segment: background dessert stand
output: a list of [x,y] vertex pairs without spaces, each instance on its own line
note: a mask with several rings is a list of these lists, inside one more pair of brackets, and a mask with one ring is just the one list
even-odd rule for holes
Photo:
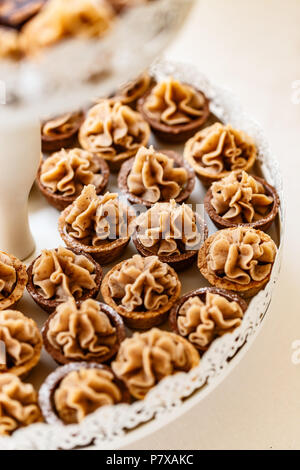
[[[15,432],[12,437],[0,439],[0,448],[11,449],[71,449],[78,446],[88,446],[92,444],[97,449],[117,448],[145,436],[183,414],[210,393],[229,373],[238,363],[246,352],[261,329],[262,321],[268,309],[275,283],[279,274],[284,224],[284,205],[280,172],[261,128],[245,114],[232,94],[222,88],[211,83],[195,69],[187,65],[159,62],[152,67],[152,71],[158,78],[169,75],[192,84],[203,91],[211,100],[212,111],[221,120],[243,129],[255,138],[259,151],[259,157],[256,170],[264,175],[267,180],[277,188],[281,202],[280,213],[270,233],[280,248],[273,268],[271,281],[251,302],[241,326],[232,333],[224,336],[213,343],[202,359],[200,365],[187,374],[177,374],[164,380],[148,394],[145,400],[128,405],[119,405],[112,407],[106,407],[89,416],[79,425],[65,427],[42,424],[37,424]],[[47,204],[35,187],[31,194],[29,207],[30,221],[37,244],[37,252],[44,248],[52,248],[62,243],[59,237],[57,227],[58,212]],[[206,285],[195,265],[181,275],[183,293]],[[30,376],[30,380],[38,388],[55,364],[44,351],[39,365]],[[40,326],[46,321],[47,315],[37,308],[26,293],[19,305],[20,310],[34,318]],[[205,190],[198,180],[190,202],[197,203],[203,201]],[[60,102],[62,91],[58,92],[59,98],[55,112],[67,110]],[[115,175],[110,182],[110,191],[117,190]],[[128,257],[135,251],[131,243],[123,257]],[[77,96],[72,109],[82,105]],[[92,95],[90,88],[85,96],[88,101]],[[213,225],[209,224],[210,233],[215,230]],[[52,112],[52,104],[47,109]],[[87,90],[84,84],[81,89]],[[94,96],[99,95],[93,91]]]

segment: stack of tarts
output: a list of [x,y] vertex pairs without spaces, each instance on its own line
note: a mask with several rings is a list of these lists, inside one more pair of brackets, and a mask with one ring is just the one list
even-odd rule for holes
[[[27,268],[12,256],[0,252],[0,339],[6,344],[6,362],[0,371],[0,434],[11,434],[15,429],[44,419],[47,423],[75,424],[101,407],[141,399],[166,376],[189,371],[197,365],[214,340],[233,331],[241,325],[251,297],[264,287],[270,278],[277,251],[276,244],[267,232],[278,214],[279,200],[275,188],[255,173],[258,150],[252,138],[243,131],[213,119],[209,100],[200,89],[170,77],[158,82],[147,72],[122,87],[113,96],[99,100],[89,110],[66,114],[43,122],[41,128],[43,154],[37,176],[38,186],[48,202],[60,211],[58,229],[65,246],[43,250]],[[39,361],[42,345],[58,366],[43,383],[38,396],[31,385],[21,381]],[[12,308],[22,295],[26,285],[31,298],[49,315],[40,333],[34,321]],[[182,271],[198,263],[199,288],[182,295]],[[204,200],[195,202],[204,206],[206,215],[190,203],[197,178],[207,191]],[[115,171],[119,192],[112,189],[111,180]],[[207,222],[209,218],[217,230],[209,232]],[[129,241],[135,254],[126,251]],[[200,287],[205,279],[210,286]],[[157,138],[153,147],[153,134]]]

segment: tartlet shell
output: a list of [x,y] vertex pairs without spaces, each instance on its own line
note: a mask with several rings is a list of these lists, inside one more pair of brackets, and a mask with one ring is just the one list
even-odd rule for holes
[[[169,322],[171,329],[177,334],[181,336],[178,328],[177,319],[179,311],[184,303],[190,298],[195,297],[199,297],[202,301],[205,296],[207,292],[213,294],[217,294],[224,297],[230,301],[234,301],[238,303],[242,309],[244,314],[248,307],[247,303],[237,294],[223,289],[212,287],[204,287],[189,292],[181,297],[173,307],[170,313],[169,318]],[[210,345],[204,348],[202,348],[196,344],[190,343],[197,349],[202,352],[206,351]],[[189,341],[187,337],[182,336],[188,341]]]
[[58,364],[63,365],[73,362],[82,362],[83,360],[86,362],[100,363],[104,363],[108,361],[116,355],[119,349],[121,342],[125,339],[126,335],[125,328],[123,321],[120,315],[116,312],[109,306],[104,304],[105,303],[98,302],[101,308],[101,311],[105,313],[108,317],[113,325],[116,329],[117,343],[113,345],[111,349],[108,353],[97,360],[97,356],[90,360],[84,359],[77,360],[75,359],[69,359],[65,356],[61,350],[59,350],[52,346],[48,339],[47,335],[49,330],[49,326],[51,321],[56,315],[58,311],[54,311],[49,317],[44,325],[42,329],[42,335],[45,349],[52,357]]
[[[152,207],[155,204],[145,200],[142,198],[133,194],[129,190],[127,180],[130,172],[131,172],[135,158],[135,156],[129,160],[123,163],[118,176],[118,185],[120,190],[126,195],[128,200],[133,204],[138,204],[146,206],[148,208]],[[173,159],[178,167],[184,167],[188,174],[188,180],[186,186],[175,200],[179,204],[184,202],[188,199],[194,188],[196,179],[194,170],[187,164],[177,152],[170,150],[160,150],[160,152],[169,157]],[[157,201],[160,202],[170,202],[169,201]]]
[[73,371],[77,371],[83,368],[86,369],[90,369],[109,370],[114,376],[116,382],[122,393],[122,403],[131,403],[130,393],[125,385],[114,373],[111,368],[102,364],[83,362],[73,362],[58,368],[48,376],[42,385],[39,392],[39,399],[38,399],[41,411],[45,420],[48,424],[65,424],[59,417],[55,410],[53,395],[54,395],[56,389],[67,374]]
[[[220,232],[216,232],[209,237],[204,243],[200,249],[198,255],[198,267],[201,273],[208,281],[212,286],[230,291],[237,293],[244,298],[248,298],[252,297],[258,293],[262,289],[263,289],[270,279],[272,271],[272,267],[269,274],[266,278],[261,281],[256,281],[252,280],[248,285],[244,285],[235,283],[223,278],[219,277],[208,269],[207,262],[207,258],[211,244],[212,244],[215,238]],[[263,241],[269,241],[271,238],[264,232],[258,229],[257,231]],[[226,230],[234,230],[237,228],[233,227],[234,228],[223,229]]]
[[28,278],[25,264],[22,263],[19,259],[14,256],[0,250],[0,253],[4,254],[10,258],[16,271],[17,280],[14,289],[9,296],[1,300],[0,301],[0,311],[7,309],[12,309],[21,298],[22,297],[27,284]]
[[213,207],[211,203],[212,195],[212,189],[210,188],[207,192],[205,196],[204,203],[205,209],[210,218],[216,226],[217,228],[221,229],[234,227],[241,226],[246,226],[265,231],[269,229],[277,214],[279,209],[280,204],[280,200],[276,189],[262,178],[252,175],[255,179],[265,187],[267,195],[273,197],[273,203],[271,211],[264,217],[254,222],[248,223],[233,223],[229,220],[225,219],[219,215]]
[[[38,170],[37,175],[36,181],[39,188],[41,192],[48,202],[51,205],[57,209],[57,210],[62,211],[76,200],[78,196],[78,194],[71,196],[64,196],[59,194],[53,193],[44,186],[41,181],[41,175],[42,165],[45,160],[41,160]],[[104,192],[108,184],[110,173],[108,165],[104,159],[94,154],[94,158],[99,162],[101,174],[103,176],[103,180],[96,188],[96,192],[98,195]]]
[[108,273],[107,273],[102,282],[101,291],[104,301],[114,309],[121,316],[128,327],[136,329],[149,329],[162,323],[168,318],[169,312],[176,300],[179,298],[181,290],[181,283],[174,269],[169,266],[171,274],[175,276],[177,280],[177,286],[176,291],[170,298],[166,305],[155,311],[139,311],[127,312],[122,306],[117,304],[111,296],[108,282],[111,274],[119,269],[126,260],[114,266]]
[[[57,307],[61,303],[54,299],[45,299],[36,289],[33,282],[33,268],[34,264],[41,255],[40,255],[32,261],[27,270],[28,277],[27,290],[28,292],[39,307],[49,314],[53,312]],[[76,302],[81,302],[90,298],[96,298],[100,290],[103,274],[102,268],[91,256],[86,253],[72,249],[69,249],[77,255],[82,255],[89,259],[89,261],[93,263],[95,267],[95,272],[96,276],[95,278],[96,288],[86,291],[80,299],[76,300]]]

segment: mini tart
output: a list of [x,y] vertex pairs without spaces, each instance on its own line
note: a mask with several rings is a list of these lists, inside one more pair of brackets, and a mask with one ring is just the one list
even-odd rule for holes
[[[75,250],[84,252],[92,256],[96,261],[102,265],[109,264],[120,257],[122,253],[130,242],[130,226],[135,218],[135,213],[133,209],[124,204],[117,198],[118,202],[117,206],[114,205],[114,200],[110,199],[118,195],[107,193],[103,197],[98,197],[93,186],[89,185],[83,189],[81,194],[74,203],[66,208],[62,213],[59,219],[58,225],[60,236],[68,247]],[[121,218],[121,223],[118,221],[117,225],[112,222],[113,233],[117,235],[112,240],[109,237],[111,226],[108,215],[110,207],[113,211],[115,207],[122,210]],[[101,231],[102,236],[95,244],[92,239],[98,236],[95,234],[98,232],[100,224],[106,222]],[[123,235],[118,233],[115,229],[116,225],[119,231],[124,231]],[[103,210],[100,202],[105,200]],[[84,220],[83,214],[85,214],[87,220]],[[102,209],[102,216],[98,215]],[[71,231],[74,225],[75,230]],[[78,237],[74,237],[76,232]],[[108,234],[106,237],[105,232]]]
[[169,143],[179,143],[184,142],[196,133],[208,119],[209,113],[209,101],[204,93],[190,85],[178,81],[170,77],[165,80],[157,84],[142,97],[138,103],[138,109],[145,119],[150,125],[157,137]]
[[43,122],[41,126],[42,146],[42,151],[46,153],[50,153],[58,151],[63,148],[67,148],[75,146],[79,129],[84,119],[84,112],[80,111],[73,113],[67,113]]
[[110,166],[111,170],[115,171],[119,170],[122,163],[136,154],[140,147],[147,145],[150,137],[150,128],[148,124],[139,113],[134,111],[129,106],[123,105],[120,101],[113,99],[102,99],[94,106],[89,110],[79,132],[79,142],[83,148],[98,155],[106,160]]
[[229,124],[225,125],[218,122],[201,130],[185,143],[184,156],[185,160],[190,164],[204,184],[208,185],[225,177],[233,170],[242,170],[249,171],[254,165],[257,155],[257,148],[252,138],[243,131],[235,129]]
[[184,338],[176,334],[155,328],[150,329],[152,330],[142,333],[135,333],[131,338],[127,338],[122,344],[115,360],[112,364],[112,368],[117,376],[124,381],[132,396],[138,399],[144,399],[147,393],[164,378],[179,372],[187,372],[198,365],[200,361],[199,353],[196,348]]
[[[178,272],[191,266],[197,257],[198,251],[201,245],[208,236],[208,228],[203,219],[188,206],[184,204],[178,206],[175,201],[171,199],[170,203],[157,203],[145,213],[141,214],[136,221],[133,241],[138,252],[144,257],[156,255],[162,263],[167,263]],[[163,230],[165,226],[169,229],[167,231]],[[141,241],[145,237],[144,243]],[[150,221],[150,228],[148,223]]]
[[104,301],[122,316],[127,326],[138,329],[147,329],[162,323],[167,319],[169,311],[180,295],[181,288],[181,284],[177,275],[173,268],[162,262],[155,256],[144,258],[139,255],[134,255],[133,257],[120,263],[112,268],[106,275],[102,284],[101,291]]
[[[219,229],[234,227],[240,225],[244,225],[265,231],[269,229],[277,214],[279,209],[280,202],[278,194],[275,188],[266,182],[264,179],[257,176],[249,175],[245,172],[236,171],[232,173],[218,182],[213,183],[207,192],[204,201],[205,209],[210,218]],[[224,197],[220,204],[224,206],[224,214],[220,215],[216,210],[212,203],[214,199],[214,190],[220,192],[220,199],[222,196],[222,191],[224,191]],[[253,197],[257,199],[262,199],[271,200],[270,205],[261,204],[262,209],[267,208],[266,212],[255,217],[256,214],[255,205],[253,205]],[[253,218],[257,220],[246,221],[242,211],[247,211],[246,216],[253,211]],[[234,220],[234,217],[231,218],[229,212],[230,210],[239,214],[238,218],[242,217],[242,220]],[[242,180],[247,180],[243,186],[240,182]],[[228,218],[225,218],[226,213],[229,215]]]
[[[80,422],[89,414],[93,413],[102,406],[120,403],[130,403],[130,395],[124,383],[118,379],[110,368],[104,365],[95,363],[80,362],[67,364],[58,368],[52,373],[47,378],[41,387],[39,393],[39,402],[45,421],[50,424],[74,424]],[[57,408],[59,403],[59,411]]]
[[25,265],[21,261],[15,257],[4,252],[0,251],[0,311],[6,309],[13,307],[20,299],[23,295],[28,279]]
[[[120,190],[126,195],[128,200],[133,204],[141,204],[149,208],[157,202],[169,202],[172,198],[179,204],[187,200],[193,191],[195,184],[195,174],[191,167],[187,164],[183,160],[179,154],[171,150],[167,150],[155,151],[152,146],[149,149],[141,148],[135,157],[122,164],[122,166],[118,176],[118,185]],[[166,186],[172,181],[174,185],[175,176],[173,174],[173,170],[184,169],[186,173],[186,181],[178,195],[174,198],[174,194],[170,194],[165,200],[160,197],[159,201],[152,202],[138,195],[131,192],[130,191],[128,183],[128,178],[131,174],[138,159],[146,157],[146,164],[148,159],[156,158],[161,161],[161,155],[167,157],[172,162],[171,165],[172,166],[169,180],[163,182]],[[163,187],[159,182],[156,187]],[[141,163],[141,167],[145,166]]]
[[[42,256],[51,260],[53,264],[52,258],[56,260],[56,272],[49,270],[50,274],[59,274],[58,281],[63,276],[63,281],[70,290],[69,282],[66,280],[68,272],[71,272],[72,265],[76,265],[78,259],[80,259],[80,276],[87,276],[81,281],[82,285],[80,287],[81,293],[80,297],[75,291],[74,299],[81,302],[90,298],[96,298],[99,292],[103,274],[101,267],[89,254],[61,247],[51,250],[43,250],[42,254],[35,259],[30,265],[27,270],[28,278],[27,290],[37,304],[48,313],[52,313],[59,305],[73,295],[64,291],[64,298],[58,299],[57,295],[47,298],[40,292],[38,287],[34,281],[34,270],[37,263],[41,263]],[[55,283],[51,284],[46,278],[47,271],[42,270],[43,278],[39,282],[46,282],[45,289],[50,285],[55,291]],[[62,268],[60,261],[60,257],[64,257],[72,259],[72,261],[64,261],[67,267]],[[85,288],[83,284],[91,279],[92,288]],[[93,269],[92,274],[88,270],[89,266]],[[72,278],[76,280],[76,271]],[[66,275],[64,269],[68,271]],[[85,260],[81,259],[82,256]],[[76,285],[72,287],[76,288]]]
[[57,363],[63,365],[72,362],[84,361],[88,362],[105,363],[115,356],[122,342],[126,336],[124,324],[122,318],[109,306],[91,299],[86,300],[77,306],[74,299],[70,298],[67,302],[59,305],[55,311],[50,316],[43,327],[42,334],[45,348],[47,351]]
[[[79,195],[83,186],[91,183],[95,184],[97,195],[104,192],[108,184],[110,172],[107,163],[100,157],[84,150],[75,148],[67,150],[63,149],[55,153],[48,158],[41,160],[36,179],[39,189],[50,205],[61,211],[74,202]],[[49,182],[45,185],[44,177]],[[62,187],[59,190],[58,186]]]
[[[169,322],[172,329],[176,334],[180,335],[190,341],[196,348],[202,352],[206,351],[209,347],[213,340],[222,335],[231,332],[241,324],[243,316],[247,309],[247,303],[239,296],[232,292],[216,288],[208,287],[198,289],[190,292],[181,297],[174,306],[171,311],[169,318]],[[183,334],[183,328],[179,326],[178,321],[181,314],[181,310],[183,306],[192,301],[193,298],[198,298],[203,305],[200,306],[206,310],[199,312],[199,307],[196,303],[194,311],[190,311],[190,317],[184,326],[185,334]],[[213,296],[225,298],[228,302],[223,306],[228,310],[225,315],[219,305],[214,306],[212,310],[206,309],[207,305],[207,295],[210,295],[210,299],[214,300]],[[231,307],[233,312],[228,312]],[[200,331],[197,330],[200,326]]]
[[152,78],[147,71],[142,74],[134,80],[130,81],[120,88],[117,92],[115,98],[122,102],[125,105],[129,106],[135,110],[137,105],[138,100],[147,92],[152,85]]
[[0,364],[0,374],[9,372],[17,376],[24,377],[36,366],[39,361],[43,342],[42,341],[42,337],[35,321],[27,317],[20,312],[12,310],[0,311],[0,340],[5,343],[6,364]]
[[43,421],[40,409],[38,403],[38,396],[33,386],[29,383],[24,383],[16,375],[9,373],[0,374],[0,436],[8,436],[18,429],[23,428],[34,423]]
[[269,235],[262,231],[245,226],[239,226],[235,228],[224,229],[215,233],[208,238],[199,250],[198,259],[198,266],[201,273],[209,282],[213,286],[238,293],[244,298],[248,298],[257,294],[268,282],[270,278],[277,251],[277,247]]

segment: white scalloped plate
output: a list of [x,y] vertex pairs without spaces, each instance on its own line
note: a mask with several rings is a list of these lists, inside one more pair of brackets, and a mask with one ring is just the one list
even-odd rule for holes
[[[241,326],[232,333],[215,340],[201,360],[200,365],[187,374],[181,373],[167,378],[151,391],[143,401],[136,402],[131,405],[119,405],[112,407],[106,407],[89,416],[79,425],[66,426],[38,424],[16,431],[12,437],[0,439],[0,449],[70,449],[80,446],[89,446],[92,442],[97,449],[117,448],[147,435],[180,416],[199,402],[220,384],[246,353],[261,329],[262,322],[271,300],[273,289],[279,275],[282,248],[284,221],[284,204],[281,178],[277,163],[265,139],[264,134],[259,125],[245,114],[231,93],[211,83],[193,67],[182,64],[176,64],[168,62],[160,62],[153,66],[153,72],[158,77],[169,75],[192,84],[206,93],[211,99],[211,108],[218,118],[248,132],[255,140],[259,150],[257,169],[278,191],[281,203],[279,215],[270,232],[279,247],[270,282],[265,289],[252,299]],[[58,212],[47,204],[35,187],[30,198],[30,222],[37,241],[37,254],[43,248],[52,248],[61,244],[57,229]],[[43,352],[40,364],[35,368],[28,379],[38,388],[44,379],[56,366],[47,353]],[[183,286],[183,293],[199,287],[207,285],[195,265],[185,272],[180,274]],[[47,317],[33,302],[26,293],[20,304],[20,309],[34,318],[41,327]],[[189,202],[202,203],[205,190],[198,180]],[[109,190],[116,190],[116,176],[111,176]],[[123,258],[131,256],[135,251],[134,247],[130,244]],[[209,223],[210,232],[216,231],[213,224]],[[105,272],[110,268],[106,267]]]

